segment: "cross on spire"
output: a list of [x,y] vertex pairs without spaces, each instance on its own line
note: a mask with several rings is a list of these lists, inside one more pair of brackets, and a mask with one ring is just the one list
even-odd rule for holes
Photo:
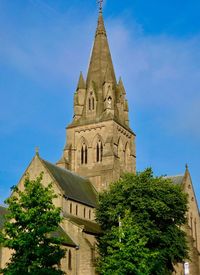
[[105,0],[98,0],[99,8],[100,13],[102,11],[103,1]]

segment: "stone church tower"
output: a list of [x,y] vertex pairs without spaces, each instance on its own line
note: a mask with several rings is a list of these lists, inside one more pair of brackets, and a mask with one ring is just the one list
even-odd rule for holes
[[93,48],[90,60],[86,82],[81,72],[76,91],[74,95],[74,115],[72,123],[66,128],[67,137],[63,155],[57,165],[68,169],[90,179],[98,192],[105,189],[109,183],[118,179],[122,173],[126,171],[131,172],[136,172],[135,133],[129,128],[128,103],[126,97],[126,93],[121,78],[117,83],[115,74],[103,19],[102,11],[100,9]]
[[[101,9],[100,10],[96,33],[86,81],[81,73],[74,97],[74,115],[72,123],[67,128],[67,138],[62,157],[56,165],[42,158],[37,152],[24,172],[18,184],[19,190],[24,190],[24,181],[28,174],[30,179],[34,179],[42,173],[43,177],[42,183],[46,188],[51,181],[54,192],[57,196],[54,200],[54,204],[62,209],[63,220],[58,229],[52,233],[63,238],[62,244],[66,249],[66,254],[60,263],[61,269],[69,275],[96,275],[95,264],[98,253],[96,237],[100,234],[101,230],[95,219],[95,212],[98,202],[98,192],[106,188],[110,182],[117,180],[126,171],[136,173],[135,135],[129,127],[128,110],[128,104],[126,98],[126,94],[121,78],[117,83],[113,66]],[[187,235],[188,244],[190,249],[190,259],[175,266],[174,275],[183,275],[185,267],[190,268],[190,275],[200,275],[200,221],[199,210],[191,177],[187,166],[185,173],[180,175],[168,176],[175,185],[180,185],[188,196],[188,221],[183,228]],[[13,252],[7,248],[0,246],[0,269],[6,266]],[[6,208],[0,206],[0,231],[5,223]]]

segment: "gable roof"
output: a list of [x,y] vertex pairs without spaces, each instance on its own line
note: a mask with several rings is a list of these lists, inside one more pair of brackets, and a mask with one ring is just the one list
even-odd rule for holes
[[60,225],[57,230],[55,232],[51,233],[52,237],[58,238],[62,238],[62,244],[65,245],[73,247],[77,247],[77,246],[70,237],[63,229]]
[[40,159],[47,169],[64,192],[66,197],[73,200],[84,204],[94,208],[97,206],[97,193],[90,181],[66,169],[57,166],[47,161],[40,158]]
[[[52,236],[57,238],[59,238],[57,237],[62,238],[62,244],[68,246],[75,247],[77,246],[70,237],[62,228],[60,225],[56,231],[51,233]],[[5,215],[8,214],[8,209],[6,207],[0,206],[0,229],[2,229],[5,221]]]
[[174,176],[167,176],[163,178],[170,179],[171,179],[174,184],[181,185],[183,183],[184,175],[178,175]]
[[79,226],[83,226],[83,231],[90,234],[98,235],[101,231],[101,230],[100,226],[96,223],[88,220],[82,219],[78,217],[68,214],[65,213],[64,216],[66,218],[70,221],[78,225]]

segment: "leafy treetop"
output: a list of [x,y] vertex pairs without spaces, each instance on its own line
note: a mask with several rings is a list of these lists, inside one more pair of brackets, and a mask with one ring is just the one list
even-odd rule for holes
[[17,274],[30,274],[41,275],[46,274],[50,275],[57,274],[65,274],[57,268],[61,259],[65,256],[65,251],[60,247],[63,239],[53,237],[52,233],[58,229],[59,224],[62,220],[61,215],[61,209],[56,207],[55,206],[52,201],[56,196],[53,192],[51,183],[46,188],[42,184],[42,174],[34,180],[30,180],[27,176],[24,183],[24,190],[22,191],[17,188],[19,187],[13,187],[13,195],[4,202],[8,205],[8,213],[4,227],[1,233],[0,241],[1,245],[13,250],[13,254],[9,262],[2,272],[6,275]]
[[[97,220],[100,224],[103,232],[98,239],[100,256],[97,269],[103,274],[127,274],[137,275],[141,274],[164,275],[171,274],[174,265],[181,262],[188,257],[188,251],[185,233],[181,229],[184,225],[186,221],[187,201],[187,196],[182,190],[180,186],[173,184],[170,179],[159,177],[154,177],[151,169],[146,169],[145,171],[137,174],[126,174],[118,181],[110,186],[110,189],[100,194],[99,203],[97,210]],[[135,261],[135,259],[140,259],[142,254],[143,261]],[[120,232],[123,232],[124,238],[119,236]],[[119,223],[119,216],[122,221]],[[119,240],[121,244],[119,250]],[[134,254],[139,255],[135,258]],[[109,273],[111,269],[113,273]],[[119,269],[119,262],[121,266]]]

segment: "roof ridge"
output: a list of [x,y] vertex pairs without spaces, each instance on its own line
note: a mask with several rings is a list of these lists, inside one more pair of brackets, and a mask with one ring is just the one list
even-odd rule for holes
[[57,168],[70,173],[73,175],[74,175],[86,181],[90,181],[88,179],[82,176],[81,176],[78,174],[74,172],[63,167],[61,167],[57,165],[54,163],[53,163],[41,158],[41,160],[50,164],[51,165],[52,165]]
[[177,175],[170,175],[164,176],[164,178],[175,177],[184,177],[184,174],[179,174]]
[[78,219],[84,221],[95,224],[99,225],[98,224],[98,223],[94,221],[88,219],[73,215],[68,213],[64,213],[64,217],[70,218],[70,217]]
[[97,193],[89,179],[85,178],[84,178],[73,172],[69,170],[62,167],[57,166],[57,165],[45,160],[40,158],[41,161],[48,171],[52,177],[57,183],[64,193],[62,194],[64,195],[68,198],[75,201],[89,206],[95,208],[97,204]]

